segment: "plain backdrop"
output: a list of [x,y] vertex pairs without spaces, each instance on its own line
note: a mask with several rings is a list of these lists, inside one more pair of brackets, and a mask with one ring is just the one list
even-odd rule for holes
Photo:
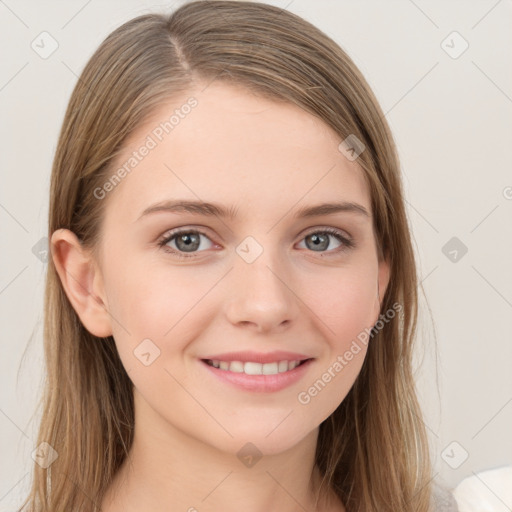
[[[288,0],[268,2],[303,16],[332,37],[355,61],[371,85],[391,126],[400,154],[409,215],[425,297],[421,297],[421,318],[416,359],[418,390],[432,446],[436,478],[449,487],[478,472],[512,463],[512,135],[512,3],[508,1],[333,1]],[[107,34],[132,17],[150,12],[170,12],[183,2],[65,0],[48,2],[0,0],[0,100],[1,138],[0,237],[2,263],[0,267],[1,352],[0,368],[0,511],[13,511],[29,488],[38,421],[34,414],[44,367],[42,347],[43,294],[46,265],[42,254],[46,232],[50,170],[59,131],[70,94],[85,63]]]

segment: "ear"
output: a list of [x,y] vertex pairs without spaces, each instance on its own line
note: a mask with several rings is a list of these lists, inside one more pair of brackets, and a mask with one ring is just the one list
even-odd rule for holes
[[90,333],[98,337],[106,337],[112,335],[111,317],[108,311],[108,305],[103,286],[103,279],[98,266],[90,253],[84,249],[80,241],[73,232],[67,229],[58,229],[52,234],[51,239],[52,258],[66,295],[84,326]]

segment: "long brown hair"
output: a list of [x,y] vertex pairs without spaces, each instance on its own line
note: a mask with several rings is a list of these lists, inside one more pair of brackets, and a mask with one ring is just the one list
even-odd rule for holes
[[[292,103],[321,119],[343,139],[355,135],[366,147],[357,159],[370,189],[375,234],[380,258],[386,257],[390,265],[390,282],[382,301],[382,312],[391,310],[396,303],[403,305],[399,320],[387,322],[371,338],[363,367],[348,395],[330,417],[321,423],[315,460],[323,476],[322,489],[333,488],[348,511],[427,512],[430,508],[432,470],[427,437],[413,379],[412,358],[418,312],[417,271],[405,207],[397,151],[383,113],[371,89],[349,56],[330,38],[306,21],[287,11],[263,3],[209,0],[188,2],[169,15],[149,14],[130,20],[109,35],[87,63],[76,84],[65,115],[52,168],[48,236],[61,227],[73,231],[88,249],[97,247],[106,200],[98,201],[93,192],[112,175],[114,162],[128,136],[164,102],[200,81],[206,84],[214,80],[240,85],[265,98]],[[37,444],[48,443],[59,455],[47,469],[35,462],[32,488],[20,511],[50,512],[98,510],[102,497],[131,447],[134,425],[133,387],[117,353],[113,337],[97,338],[85,329],[65,293],[51,258],[47,269],[44,336],[47,383],[41,401],[42,415]]]

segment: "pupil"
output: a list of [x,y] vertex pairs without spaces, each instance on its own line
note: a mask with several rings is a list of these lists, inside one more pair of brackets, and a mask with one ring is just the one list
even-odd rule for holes
[[313,241],[313,245],[307,248],[319,248],[326,249],[328,246],[329,241],[327,236],[323,235],[314,234],[307,238],[309,238]]
[[[183,249],[188,252],[190,252],[198,248],[199,244],[199,236],[196,234],[184,234],[177,238],[176,243],[179,249]],[[186,244],[180,247],[180,243]]]

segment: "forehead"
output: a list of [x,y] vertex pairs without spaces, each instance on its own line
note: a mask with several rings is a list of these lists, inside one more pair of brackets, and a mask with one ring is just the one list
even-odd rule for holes
[[203,89],[192,90],[158,107],[147,121],[137,129],[127,141],[111,172],[124,167],[126,171],[109,199],[133,221],[149,204],[173,198],[222,202],[228,207],[236,206],[240,216],[264,213],[270,209],[274,218],[277,210],[328,200],[356,201],[370,209],[370,200],[362,170],[355,161],[349,161],[338,148],[342,138],[321,120],[293,104],[273,101],[256,96],[243,88],[215,82]]

